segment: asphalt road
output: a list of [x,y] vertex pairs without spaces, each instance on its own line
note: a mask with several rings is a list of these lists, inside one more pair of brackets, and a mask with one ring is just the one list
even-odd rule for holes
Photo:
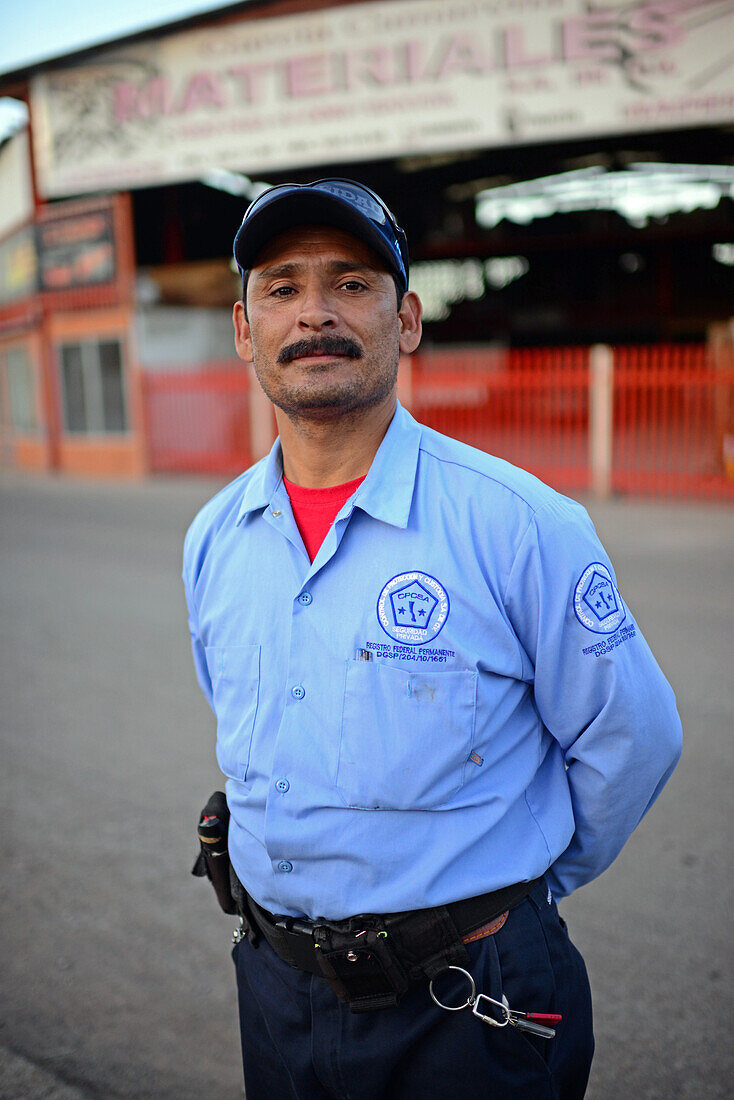
[[[230,940],[233,920],[219,913],[207,884],[190,876],[199,808],[221,782],[214,761],[214,721],[196,685],[190,658],[179,574],[181,538],[196,509],[219,486],[209,481],[161,479],[141,485],[101,484],[5,475],[0,480],[0,693],[2,861],[0,1008],[0,1097],[17,1100],[135,1097],[151,1100],[233,1100],[242,1096]],[[734,562],[734,510],[714,506],[617,501],[589,507],[615,564],[622,592],[677,691],[686,735],[685,757],[665,792],[610,871],[561,906],[572,934],[587,960],[595,996],[597,1051],[589,1094],[592,1100],[730,1097],[732,1089],[730,964],[732,732],[734,727],[732,566]]]

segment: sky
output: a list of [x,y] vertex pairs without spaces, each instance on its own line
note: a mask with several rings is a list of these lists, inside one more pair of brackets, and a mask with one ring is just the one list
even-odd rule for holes
[[[28,0],[19,3],[3,2],[0,17],[0,74],[10,72],[29,64],[61,55],[121,36],[226,6],[228,0],[124,0],[118,3],[106,3],[100,0]],[[0,99],[0,141],[17,127],[23,116],[13,104]]]
[[21,3],[3,3],[0,18],[0,73],[11,71],[29,63],[56,56],[141,30],[226,6],[228,0],[128,0],[115,4],[106,4],[97,0],[25,0]]

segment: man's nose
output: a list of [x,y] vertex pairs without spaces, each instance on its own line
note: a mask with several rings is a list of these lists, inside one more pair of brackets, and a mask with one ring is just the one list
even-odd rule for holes
[[298,326],[305,331],[319,331],[325,328],[335,327],[338,321],[338,316],[328,295],[321,288],[311,287],[303,295],[298,317]]

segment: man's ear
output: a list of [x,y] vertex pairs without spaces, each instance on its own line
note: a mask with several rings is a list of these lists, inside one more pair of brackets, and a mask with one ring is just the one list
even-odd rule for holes
[[233,313],[233,319],[235,338],[235,345],[238,356],[245,362],[252,362],[253,359],[250,326],[245,314],[245,308],[242,301],[237,301],[234,306]]
[[416,350],[420,342],[422,334],[422,305],[418,295],[409,290],[403,297],[398,314],[400,351],[404,354],[410,354]]

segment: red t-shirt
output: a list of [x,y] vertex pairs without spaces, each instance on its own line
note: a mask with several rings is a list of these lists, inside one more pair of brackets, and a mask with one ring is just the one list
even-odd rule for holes
[[294,517],[310,559],[313,561],[334,519],[343,505],[364,479],[365,475],[352,481],[340,485],[323,488],[307,488],[296,485],[283,478],[284,484],[288,493]]

